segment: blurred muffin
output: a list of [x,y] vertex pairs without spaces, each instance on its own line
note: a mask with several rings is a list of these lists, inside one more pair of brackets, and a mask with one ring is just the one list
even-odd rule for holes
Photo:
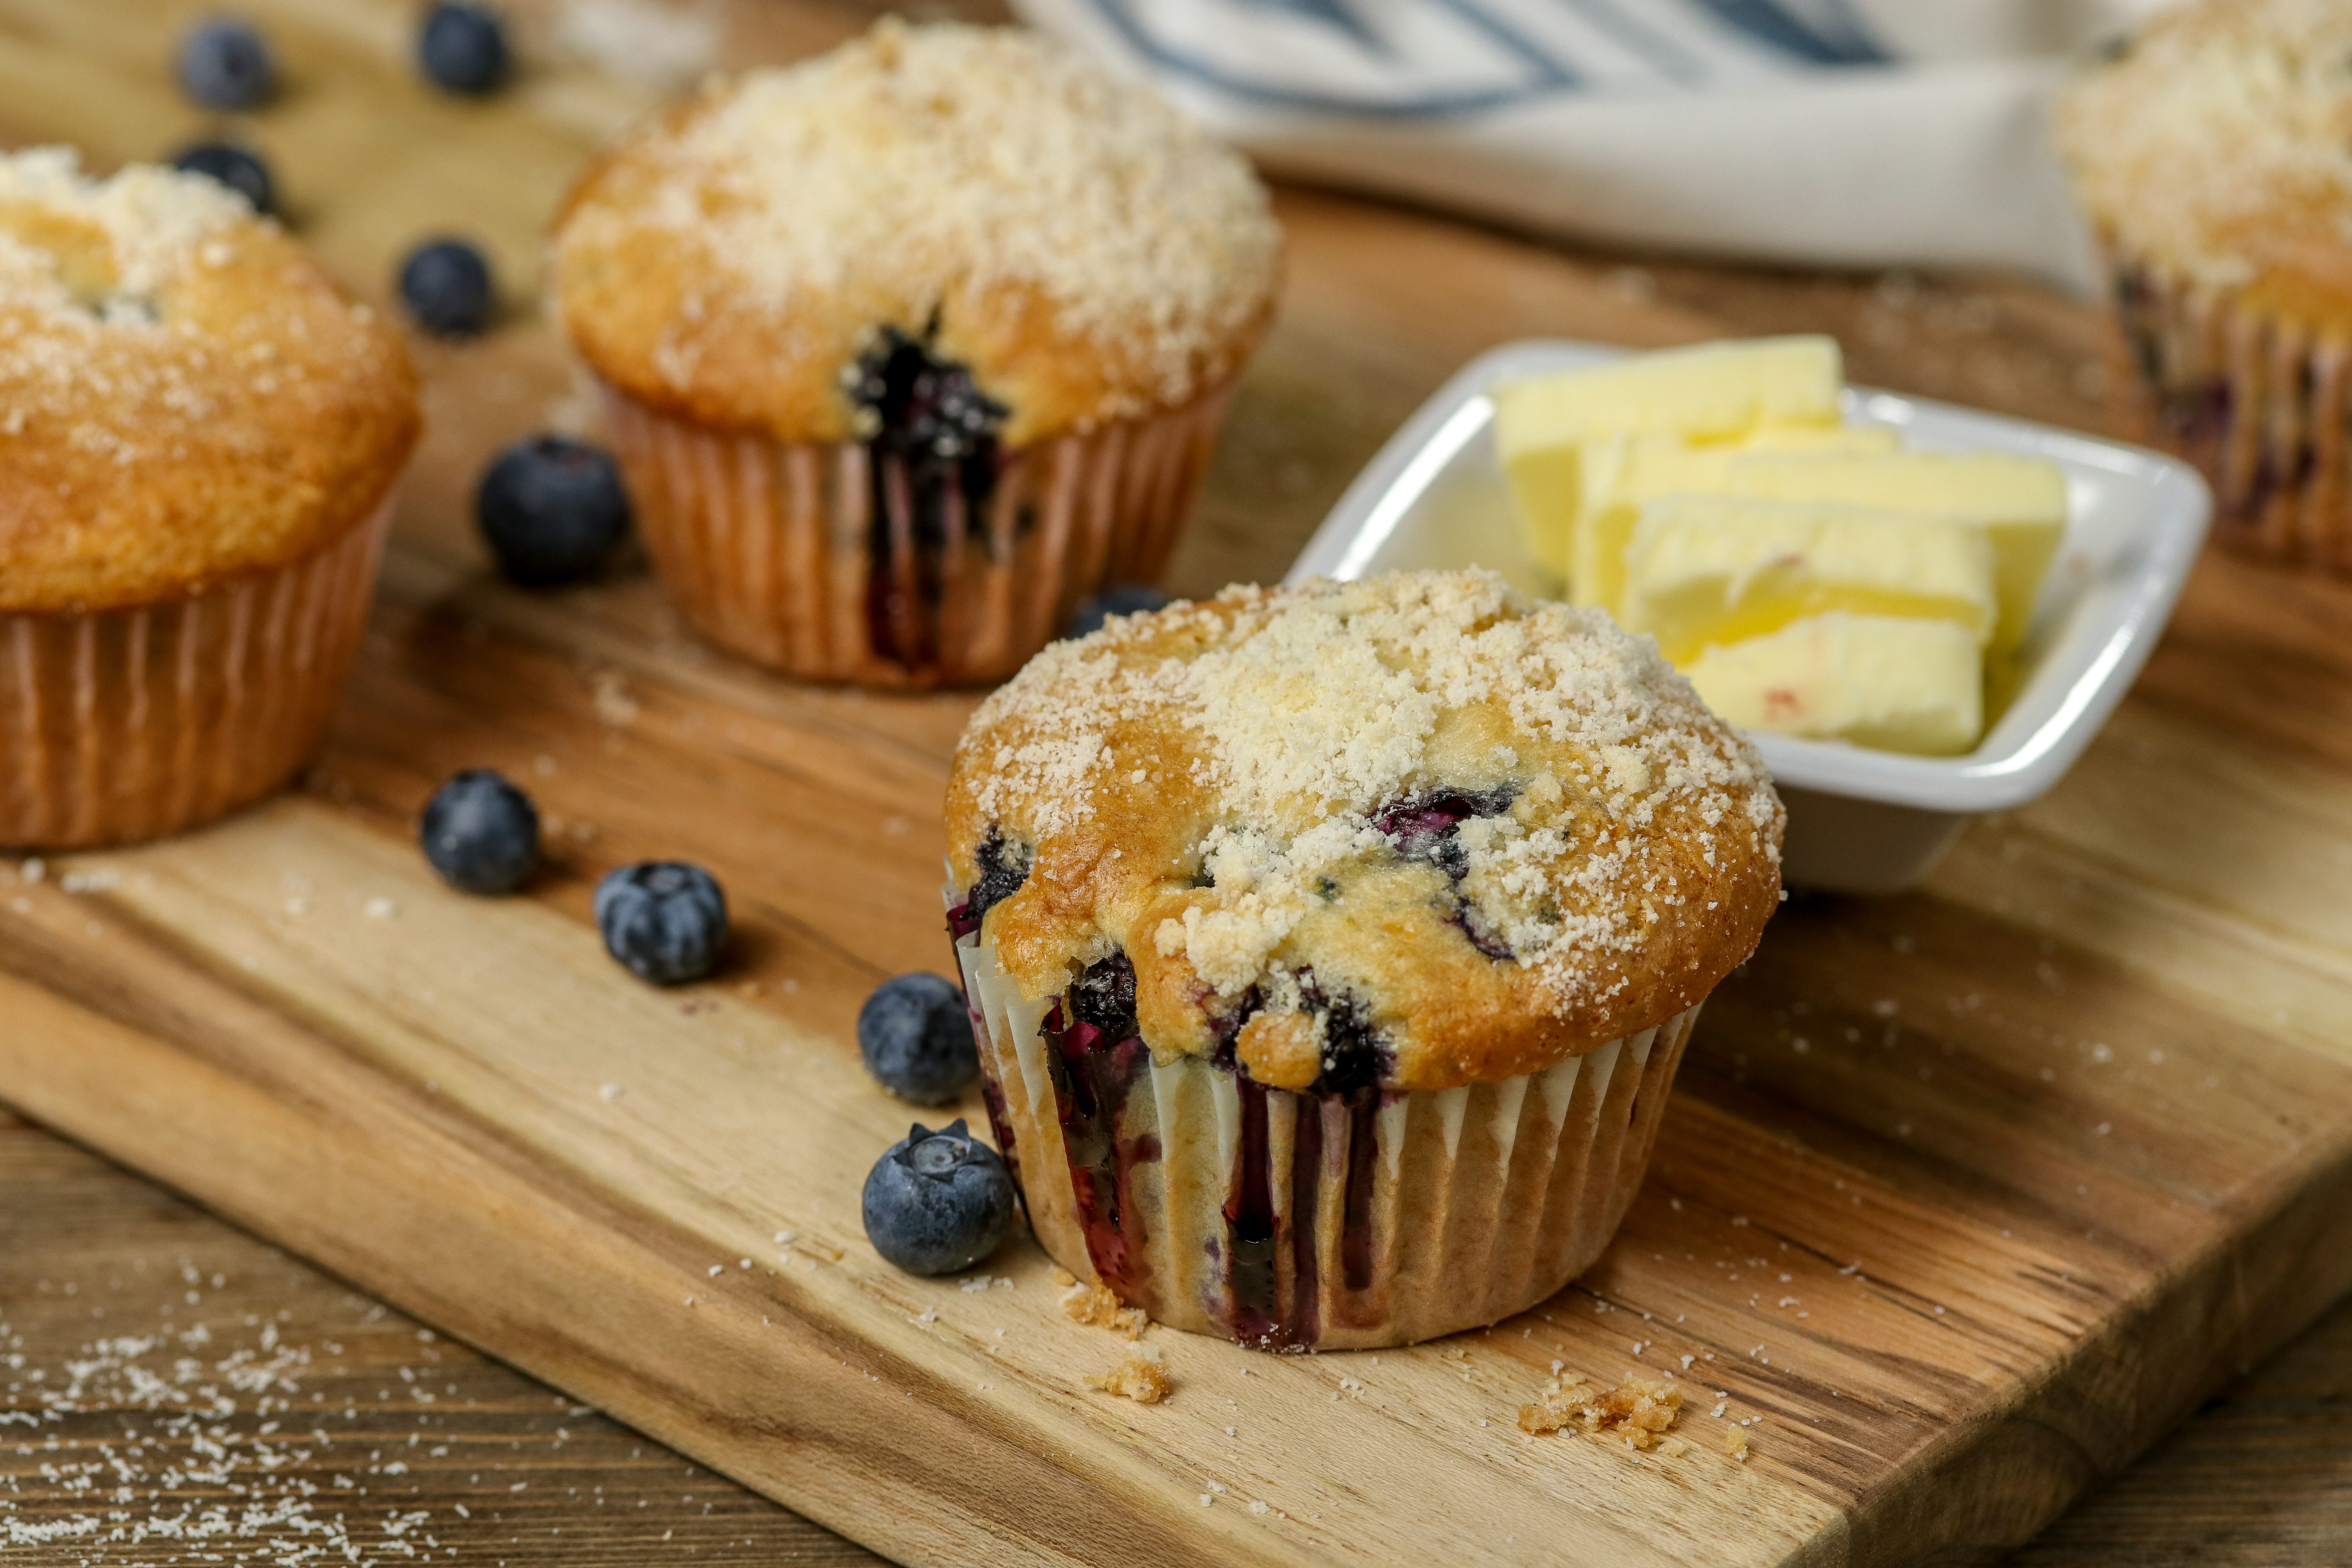
[[2347,387],[2352,387],[2352,10],[2328,0],[2208,0],[2165,15],[2075,82],[2060,106],[2060,144],[2109,254],[2126,363],[2116,379],[2128,427],[2198,465],[2217,492],[2216,539],[2242,552],[2342,570],[2352,565],[2352,489],[2347,489]]
[[1781,806],[1752,748],[1710,714],[1655,650],[1600,611],[1523,603],[1494,574],[1470,570],[1227,592],[1213,600],[1115,620],[1089,637],[1054,645],[981,706],[957,751],[949,788],[950,924],[980,1035],[990,1113],[1042,1243],[1065,1267],[1169,1324],[1270,1348],[1381,1346],[1492,1322],[1545,1299],[1599,1257],[1640,1184],[1670,1081],[1702,1002],[1752,950],[1778,900]]
[[399,335],[343,298],[293,241],[220,184],[199,175],[135,165],[100,181],[81,174],[72,152],[50,148],[0,157],[0,844],[75,847],[154,837],[221,814],[283,783],[314,749],[361,636],[391,495],[420,428],[415,375]]
[[1076,603],[1106,584],[1155,578],[1197,489],[1232,382],[1268,322],[1280,240],[1263,189],[1240,157],[1209,141],[1146,89],[1117,80],[1058,46],[1018,30],[888,21],[823,58],[723,83],[624,141],[586,174],[556,222],[552,247],[560,314],[573,343],[609,389],[612,432],[655,564],[690,620],[728,648],[797,675],[897,687],[1002,679],[1056,633]]

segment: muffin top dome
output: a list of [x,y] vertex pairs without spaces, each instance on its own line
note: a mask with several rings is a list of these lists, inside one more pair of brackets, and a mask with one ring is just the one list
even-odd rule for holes
[[0,612],[98,610],[177,599],[228,576],[286,565],[367,518],[389,493],[420,428],[415,374],[399,333],[343,298],[298,245],[222,185],[204,176],[136,165],[100,181],[83,175],[71,151],[50,147],[0,157]]
[[2092,215],[2127,253],[2178,268],[2200,284],[2266,290],[2283,309],[2340,311],[2352,306],[2352,10],[2335,0],[2211,0],[2159,16],[2121,52],[2087,71],[2068,92],[2058,114],[2060,142]]
[[783,441],[831,441],[866,434],[846,383],[885,328],[924,342],[936,358],[967,366],[980,391],[1011,411],[1001,435],[1012,444],[1182,403],[1235,373],[1267,321],[1278,273],[1279,237],[1264,189],[1241,157],[1208,138],[1147,89],[1118,79],[1055,43],[1016,29],[883,20],[861,38],[819,58],[723,82],[615,146],[578,184],[558,219],[552,242],[557,295],[567,332],[601,375],[640,400],[711,426],[764,429]]
[[1599,612],[1523,601],[1493,574],[1471,570],[1227,591],[1213,600],[1118,620],[1088,637],[1053,645],[982,705],[958,747],[947,820],[961,928],[977,925],[1033,1002],[1083,982],[1133,986],[1136,1017],[1155,1050],[1234,1056],[1258,1081],[1287,1089],[1436,1089],[1514,1077],[1664,1021],[1696,1002],[1751,952],[1778,900],[1781,806],[1752,747],[1711,715],[1656,650]]

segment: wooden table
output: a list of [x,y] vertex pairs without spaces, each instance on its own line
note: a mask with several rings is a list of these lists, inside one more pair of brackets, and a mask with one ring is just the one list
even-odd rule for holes
[[[131,1178],[14,1121],[0,1127],[0,1545],[36,1562],[293,1561],[305,1546],[358,1559],[547,1562],[864,1560],[865,1553],[344,1289]],[[1184,592],[1278,573],[1341,486],[1463,345],[1528,329],[1658,343],[1727,333],[1822,329],[1842,337],[1856,379],[2090,427],[2099,424],[2099,335],[2094,315],[2032,288],[1985,279],[1834,279],[1665,264],[1542,249],[1328,197],[1290,193],[1284,210],[1301,249],[1381,247],[1361,295],[1328,290],[1286,318],[1245,385],[1211,490],[1171,585]],[[2028,1563],[2325,1562],[2352,1486],[2351,1444],[2325,1441],[2333,1391],[2345,1387],[2351,1331],[2340,1318],[2022,1555]],[[152,85],[170,27],[199,6],[136,1],[8,0],[0,5],[0,142],[65,134],[107,159],[171,146],[197,125]],[[381,293],[381,260],[404,237],[379,231],[395,205],[330,201],[326,175],[360,180],[347,158],[369,141],[333,95],[302,92],[306,49],[395,49],[403,5],[284,0],[264,8],[289,45],[297,93],[256,129],[286,173],[303,229],[364,291]],[[534,419],[561,391],[540,330],[522,321],[486,344],[431,353],[441,474],[471,472],[467,455]],[[536,215],[487,205],[456,137],[449,155],[421,161],[517,282],[530,277]],[[724,12],[734,47],[750,56],[803,53],[857,25],[854,9],[740,5]],[[2186,636],[2260,640],[2242,612],[2271,591],[2252,569],[2212,563],[2184,611]],[[629,93],[556,71],[525,88],[574,124],[608,124],[632,107]],[[175,1539],[104,1542],[106,1505],[135,1503],[142,1520],[186,1501],[191,1520]],[[2278,596],[2295,615],[2339,626],[2352,606],[2344,591],[2282,579]],[[1394,310],[1400,282],[1442,268],[1453,308],[1425,323]],[[421,137],[463,131],[465,107],[387,93]],[[569,159],[572,144],[553,139],[518,155]],[[434,543],[463,558],[472,546],[456,525]],[[205,1540],[205,1510],[226,1507],[224,1532]],[[2328,681],[2335,672],[2281,668],[2282,678]],[[463,517],[456,494],[435,498],[439,514]],[[2194,688],[2187,665],[2155,678]]]

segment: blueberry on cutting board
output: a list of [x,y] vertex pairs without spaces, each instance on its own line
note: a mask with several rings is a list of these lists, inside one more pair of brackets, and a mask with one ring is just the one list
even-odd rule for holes
[[424,812],[419,830],[420,844],[429,863],[451,886],[472,894],[510,893],[530,877],[539,861],[540,825],[536,807],[526,794],[492,770],[469,770],[454,775],[436,792]]
[[464,240],[438,239],[421,244],[405,258],[399,275],[399,295],[421,329],[438,337],[467,337],[479,333],[489,322],[495,301],[490,270],[480,251]]
[[505,83],[512,62],[503,26],[496,14],[482,5],[446,0],[434,5],[425,17],[417,36],[417,64],[422,74],[432,83],[450,92],[469,95],[487,94]]
[[240,194],[257,214],[269,215],[274,209],[274,182],[265,163],[254,153],[228,142],[194,144],[178,154],[172,165],[179,171],[202,174]]
[[1013,1227],[1016,1205],[1014,1185],[1003,1160],[992,1150],[971,1138],[962,1119],[934,1133],[919,1123],[877,1162],[863,1188],[863,1219],[869,1240],[887,1261],[913,1274],[934,1276],[964,1270],[993,1253]]
[[862,1007],[856,1026],[862,1058],[868,1070],[886,1089],[919,1105],[945,1105],[957,1100],[979,1076],[980,1063],[971,1017],[961,988],[935,973],[918,973],[897,976],[875,989]]
[[526,586],[555,586],[592,576],[625,534],[630,521],[629,501],[617,468],[608,454],[597,447],[554,435],[535,435],[504,448],[486,471],[477,494],[477,522],[505,576]]
[[614,869],[599,882],[593,910],[609,953],[640,978],[657,984],[681,984],[701,979],[717,968],[728,941],[729,921],[725,898],[717,881],[700,868],[683,862],[644,862]]
[[257,107],[269,96],[274,84],[274,62],[265,37],[252,26],[235,17],[216,16],[200,23],[184,35],[175,59],[175,74],[182,89],[197,104],[219,110],[243,110]]

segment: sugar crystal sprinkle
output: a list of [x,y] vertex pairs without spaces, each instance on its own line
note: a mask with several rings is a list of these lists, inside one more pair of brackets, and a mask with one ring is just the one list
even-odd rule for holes
[[[1199,854],[1198,885],[1137,930],[1107,931],[1132,955],[1183,960],[1219,997],[1237,997],[1258,986],[1269,1012],[1295,1005],[1297,950],[1313,921],[1350,882],[1398,861],[1380,813],[1424,791],[1486,790],[1507,804],[1477,811],[1457,831],[1462,916],[1510,954],[1553,1012],[1600,1005],[1626,986],[1634,954],[1657,952],[1660,930],[1717,931],[1726,917],[1698,907],[1727,888],[1750,896],[1776,858],[1781,809],[1753,748],[1717,722],[1649,642],[1625,635],[1601,613],[1523,600],[1495,574],[1473,570],[1225,591],[1214,600],[1118,622],[1084,639],[1055,643],[981,705],[960,751],[951,811],[1030,837],[1045,856],[1053,841],[1090,842],[1089,825],[1146,795],[1171,857]],[[1159,776],[1143,787],[1129,784],[1130,752],[1156,749]],[[1149,892],[1159,873],[1140,866],[1092,873],[1098,889],[1126,877]]]

